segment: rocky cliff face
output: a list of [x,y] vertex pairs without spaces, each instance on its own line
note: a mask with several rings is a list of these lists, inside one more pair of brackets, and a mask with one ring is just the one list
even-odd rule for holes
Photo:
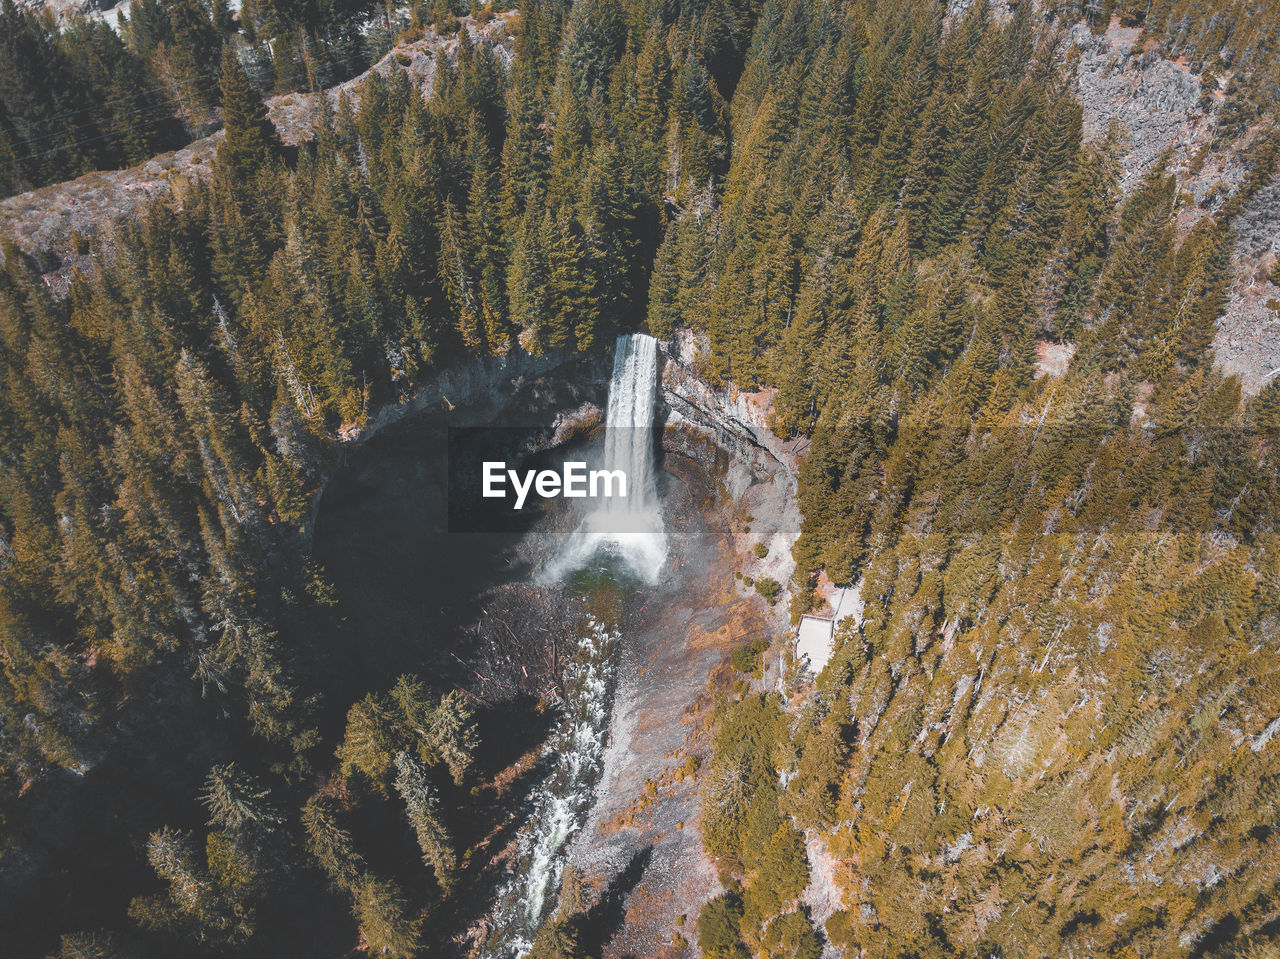
[[731,386],[728,390],[716,390],[697,374],[696,365],[699,353],[709,348],[706,338],[684,329],[669,343],[663,345],[665,361],[662,377],[662,393],[669,410],[668,425],[687,424],[712,436],[718,445],[745,460],[758,462],[767,469],[770,460],[783,466],[790,460],[786,445],[769,431],[767,423],[767,393],[747,394]]
[[[604,352],[581,354],[560,350],[534,356],[517,349],[503,356],[471,359],[439,370],[424,379],[411,396],[401,403],[387,404],[375,411],[364,428],[344,427],[337,435],[344,447],[339,462],[330,473],[330,480],[354,458],[358,448],[381,434],[428,421],[440,428],[486,426],[500,423],[546,427],[549,443],[562,441],[565,435],[587,425],[593,413],[598,415],[606,394],[611,360]],[[307,528],[309,536],[329,482],[325,483],[315,496]]]
[[[525,415],[545,419],[547,409],[558,409],[570,416],[570,408],[554,399],[555,385],[560,384],[574,395],[570,407],[577,407],[586,395],[601,402],[609,379],[609,358],[602,352],[579,354],[566,350],[557,350],[536,356],[517,349],[502,356],[472,359],[440,370],[426,378],[405,403],[381,407],[358,436],[362,438],[373,435],[398,422],[425,413],[454,413],[450,425],[491,425],[499,414],[505,414],[514,421]],[[350,434],[343,439],[356,439],[358,434]]]
[[[743,518],[733,531],[735,551],[746,568],[741,571],[757,578],[766,576],[788,584],[795,567],[790,551],[800,532],[801,517],[797,504],[797,456],[803,452],[803,444],[783,441],[770,430],[767,422],[771,392],[746,393],[731,386],[723,391],[712,387],[696,373],[698,354],[707,348],[706,339],[685,330],[662,348],[666,359],[662,373],[662,397],[667,406],[668,437],[666,446],[680,450],[679,429],[684,428],[706,437],[730,455],[721,481]],[[755,558],[752,547],[761,542],[769,549],[765,557]]]
[[[1079,24],[1069,34],[1069,49],[1079,54],[1076,66],[1077,93],[1082,107],[1085,140],[1099,143],[1113,130],[1121,137],[1121,189],[1130,194],[1162,157],[1167,157],[1167,169],[1176,176],[1184,199],[1178,213],[1179,232],[1185,235],[1200,218],[1221,208],[1245,183],[1244,152],[1261,130],[1248,129],[1238,138],[1222,137],[1218,124],[1227,74],[1206,98],[1199,79],[1184,62],[1170,60],[1139,44],[1139,29],[1114,25],[1098,37]],[[1280,239],[1280,180],[1278,176],[1251,198],[1233,222],[1237,235],[1228,300],[1213,343],[1216,364],[1224,373],[1238,375],[1247,394],[1257,393],[1280,363],[1280,288],[1272,281]]]

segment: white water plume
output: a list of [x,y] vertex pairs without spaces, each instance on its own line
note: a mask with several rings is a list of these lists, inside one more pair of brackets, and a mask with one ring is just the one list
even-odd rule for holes
[[627,496],[606,499],[603,506],[588,516],[567,540],[544,572],[545,579],[560,579],[603,555],[615,557],[637,576],[648,582],[656,582],[666,557],[667,546],[657,489],[653,445],[653,432],[658,380],[658,340],[645,334],[625,334],[618,337],[606,411],[604,465],[605,470],[621,470],[627,477]]

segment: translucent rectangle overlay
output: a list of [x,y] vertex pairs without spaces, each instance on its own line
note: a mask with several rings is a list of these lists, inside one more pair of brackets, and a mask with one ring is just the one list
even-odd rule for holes
[[535,428],[450,428],[447,445],[448,528],[450,532],[499,533],[523,533],[541,517],[558,510],[569,511],[579,519],[589,518],[599,532],[626,532],[635,529],[635,513],[657,508],[654,474],[661,455],[659,429],[598,427],[560,442],[551,431]]

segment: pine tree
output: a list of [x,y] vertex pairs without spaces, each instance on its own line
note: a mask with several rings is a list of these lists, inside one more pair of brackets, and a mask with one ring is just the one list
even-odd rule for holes
[[547,319],[549,310],[548,297],[549,270],[542,218],[532,203],[523,217],[508,268],[507,283],[512,322],[519,328],[521,346],[530,353],[538,354],[550,347]]
[[507,272],[501,227],[497,216],[498,180],[488,146],[486,134],[479,125],[477,116],[473,113],[468,128],[468,164],[472,170],[466,205],[467,235],[471,243],[470,257],[481,264],[478,283],[481,314],[483,318],[484,336],[490,351],[496,355],[501,355],[510,349],[505,283]]
[[275,163],[281,155],[282,147],[274,126],[269,119],[262,99],[252,87],[244,70],[230,45],[223,46],[219,87],[225,136],[218,150],[218,164],[234,183],[243,184],[253,179],[261,171]]
[[141,924],[155,928],[185,928],[196,941],[232,942],[242,939],[252,931],[247,915],[227,899],[195,855],[190,836],[166,827],[151,833],[146,846],[147,858],[158,877],[169,884],[166,897],[138,898],[131,903],[130,915]]
[[357,852],[350,832],[343,828],[338,818],[339,808],[334,800],[322,794],[317,794],[309,799],[302,811],[302,823],[307,835],[307,849],[312,857],[337,885],[350,891],[354,891],[365,865],[363,857]]
[[375,694],[369,694],[362,701],[355,704],[349,709],[344,739],[336,752],[344,775],[360,771],[381,793],[385,791],[394,759],[396,738],[394,714],[390,703]]
[[546,343],[553,348],[572,346],[584,351],[591,348],[603,332],[597,278],[580,225],[570,214],[562,213],[558,219],[548,224],[550,243],[547,253],[548,263],[548,314]]
[[469,266],[469,243],[463,219],[452,202],[446,202],[439,227],[440,249],[438,260],[440,284],[444,291],[452,313],[457,337],[465,349],[475,352],[484,349],[484,324],[481,304]]
[[678,258],[677,243],[677,228],[673,223],[668,229],[664,241],[660,244],[650,276],[648,296],[647,321],[650,333],[659,338],[668,339],[679,324],[680,318],[677,308],[677,298],[680,288],[680,281],[677,271]]
[[580,948],[578,936],[572,925],[565,921],[553,920],[543,924],[536,934],[528,955],[530,959],[581,959],[584,954]]
[[272,807],[268,799],[270,791],[260,787],[255,778],[237,768],[235,762],[212,767],[200,796],[201,802],[210,812],[209,825],[236,835],[243,835],[252,830],[269,830],[282,822],[282,818]]
[[698,941],[702,954],[710,959],[744,959],[748,954],[741,940],[740,924],[743,917],[742,905],[736,896],[729,894],[722,894],[707,901],[702,907],[697,920]]
[[440,820],[439,804],[426,775],[425,768],[404,750],[395,755],[396,774],[395,787],[405,805],[407,816],[416,833],[425,863],[432,868],[442,892],[447,897],[453,889],[456,879],[456,859],[449,834]]
[[480,742],[477,730],[473,720],[474,713],[464,693],[454,689],[441,698],[431,717],[427,740],[431,750],[446,765],[455,784],[462,785],[474,761],[474,753]]
[[412,959],[421,945],[421,921],[408,915],[409,908],[401,890],[394,882],[366,874],[356,892],[355,911],[363,944],[371,954],[385,956],[389,959]]

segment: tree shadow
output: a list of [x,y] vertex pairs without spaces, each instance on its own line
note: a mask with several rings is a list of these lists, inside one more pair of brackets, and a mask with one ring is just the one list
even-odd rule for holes
[[1200,959],[1221,949],[1235,939],[1240,932],[1241,926],[1239,918],[1233,913],[1229,913],[1221,918],[1211,926],[1199,940],[1190,955],[1192,959]]
[[585,955],[600,955],[605,945],[616,933],[621,926],[625,915],[626,900],[638,885],[646,870],[652,857],[654,848],[650,845],[636,852],[626,867],[614,877],[601,897],[577,922],[580,945]]

